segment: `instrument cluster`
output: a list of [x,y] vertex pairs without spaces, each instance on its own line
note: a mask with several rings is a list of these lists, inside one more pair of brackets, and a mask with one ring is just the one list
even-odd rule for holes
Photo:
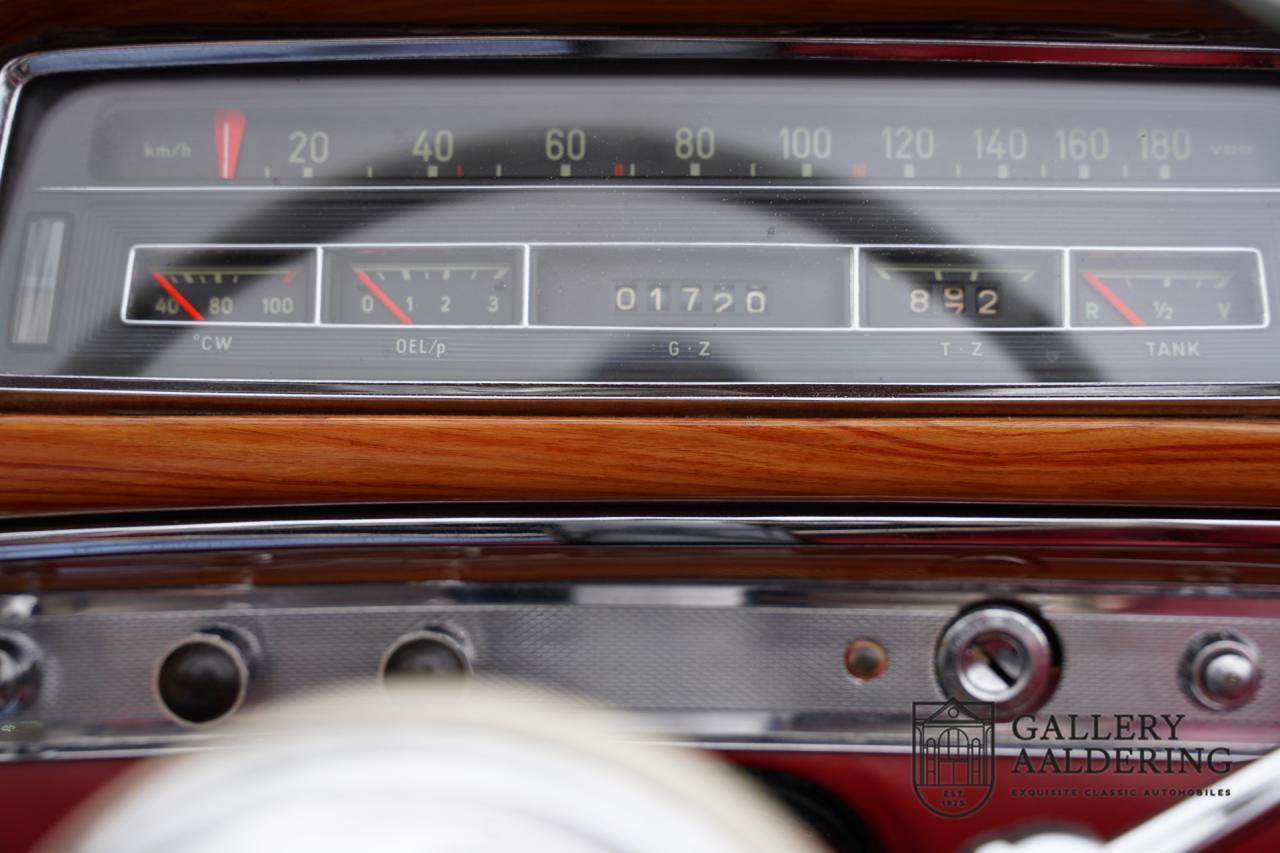
[[1268,273],[1280,248],[1272,223],[1280,197],[1279,98],[1270,72],[912,65],[611,61],[323,62],[287,66],[207,63],[155,71],[119,62],[97,74],[30,71],[10,97],[0,247],[0,365],[7,388],[440,395],[570,394],[836,397],[1272,396],[1280,382]]

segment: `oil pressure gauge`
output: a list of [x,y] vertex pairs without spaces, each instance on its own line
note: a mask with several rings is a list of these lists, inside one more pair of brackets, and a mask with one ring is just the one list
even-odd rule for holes
[[481,245],[425,245],[410,247],[368,247],[328,250],[328,323],[339,325],[368,326],[498,326],[520,324],[523,310],[524,247]]

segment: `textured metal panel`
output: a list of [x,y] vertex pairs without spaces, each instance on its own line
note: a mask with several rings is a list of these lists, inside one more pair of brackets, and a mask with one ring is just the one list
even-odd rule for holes
[[[478,676],[569,693],[582,699],[651,714],[676,734],[708,739],[796,738],[811,741],[902,745],[913,702],[941,699],[932,663],[938,636],[967,596],[907,589],[862,595],[848,584],[788,589],[787,605],[752,604],[779,591],[735,586],[481,586],[427,585],[159,593],[166,608],[128,611],[129,594],[62,594],[45,596],[46,613],[11,623],[38,641],[46,654],[45,686],[34,706],[12,720],[8,746],[25,750],[83,744],[85,735],[105,736],[102,746],[118,745],[122,737],[205,738],[167,723],[153,699],[151,677],[162,654],[188,633],[217,624],[240,626],[257,637],[262,651],[246,715],[267,702],[342,683],[374,681],[385,649],[406,631],[440,625],[467,637]],[[1063,642],[1064,664],[1060,684],[1044,711],[1060,714],[1181,713],[1200,739],[1258,745],[1280,739],[1280,679],[1265,679],[1254,702],[1230,714],[1211,713],[1186,698],[1176,674],[1187,641],[1203,630],[1231,628],[1257,644],[1264,666],[1280,659],[1280,601],[1267,609],[1274,619],[1196,615],[1200,600],[1150,597],[1111,613],[1114,598],[1071,598],[1031,592],[1020,596],[1026,604],[1041,607]],[[873,637],[889,650],[887,673],[870,683],[855,682],[843,669],[846,644],[857,637]]]

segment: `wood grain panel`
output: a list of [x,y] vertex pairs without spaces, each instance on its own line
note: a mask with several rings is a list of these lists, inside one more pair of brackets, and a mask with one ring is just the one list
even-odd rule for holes
[[53,3],[11,1],[0,3],[0,36],[8,44],[75,37],[82,41],[95,30],[192,33],[242,36],[254,32],[317,32],[349,35],[364,32],[391,32],[400,36],[431,28],[484,28],[520,32],[535,28],[613,31],[626,27],[678,31],[692,28],[719,32],[748,29],[844,28],[869,25],[966,23],[1010,28],[1091,26],[1150,30],[1180,28],[1216,30],[1246,27],[1251,23],[1227,4],[1210,0],[1012,0],[970,0],[960,3],[937,0],[768,0],[474,0],[466,3],[414,0],[366,0],[358,3],[336,0],[226,0],[216,3],[175,4],[170,0],[122,0],[110,4],[95,0],[63,0]]
[[571,499],[792,498],[1256,505],[1280,506],[1280,421],[1223,419],[879,418],[857,419],[321,416],[87,417],[0,415],[0,511],[23,512],[258,504],[475,499]]

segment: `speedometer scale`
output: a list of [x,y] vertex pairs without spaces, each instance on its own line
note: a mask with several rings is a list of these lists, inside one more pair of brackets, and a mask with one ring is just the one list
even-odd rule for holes
[[622,77],[597,83],[524,77],[494,86],[482,80],[434,79],[428,92],[402,77],[378,81],[376,92],[344,82],[298,86],[279,99],[252,87],[191,85],[190,96],[164,107],[144,95],[105,112],[93,128],[97,178],[108,183],[188,182],[251,185],[554,182],[731,182],[1021,184],[1153,184],[1247,181],[1280,174],[1280,162],[1247,89],[1210,110],[1186,109],[1198,90],[1182,89],[1183,98],[1153,105],[1145,87],[1109,86],[1104,97],[1086,102],[1067,85],[1047,82],[1041,87],[978,80],[958,87],[955,81],[864,80],[858,87],[827,77],[798,78],[791,86],[776,81],[692,80],[676,87],[652,80]]

